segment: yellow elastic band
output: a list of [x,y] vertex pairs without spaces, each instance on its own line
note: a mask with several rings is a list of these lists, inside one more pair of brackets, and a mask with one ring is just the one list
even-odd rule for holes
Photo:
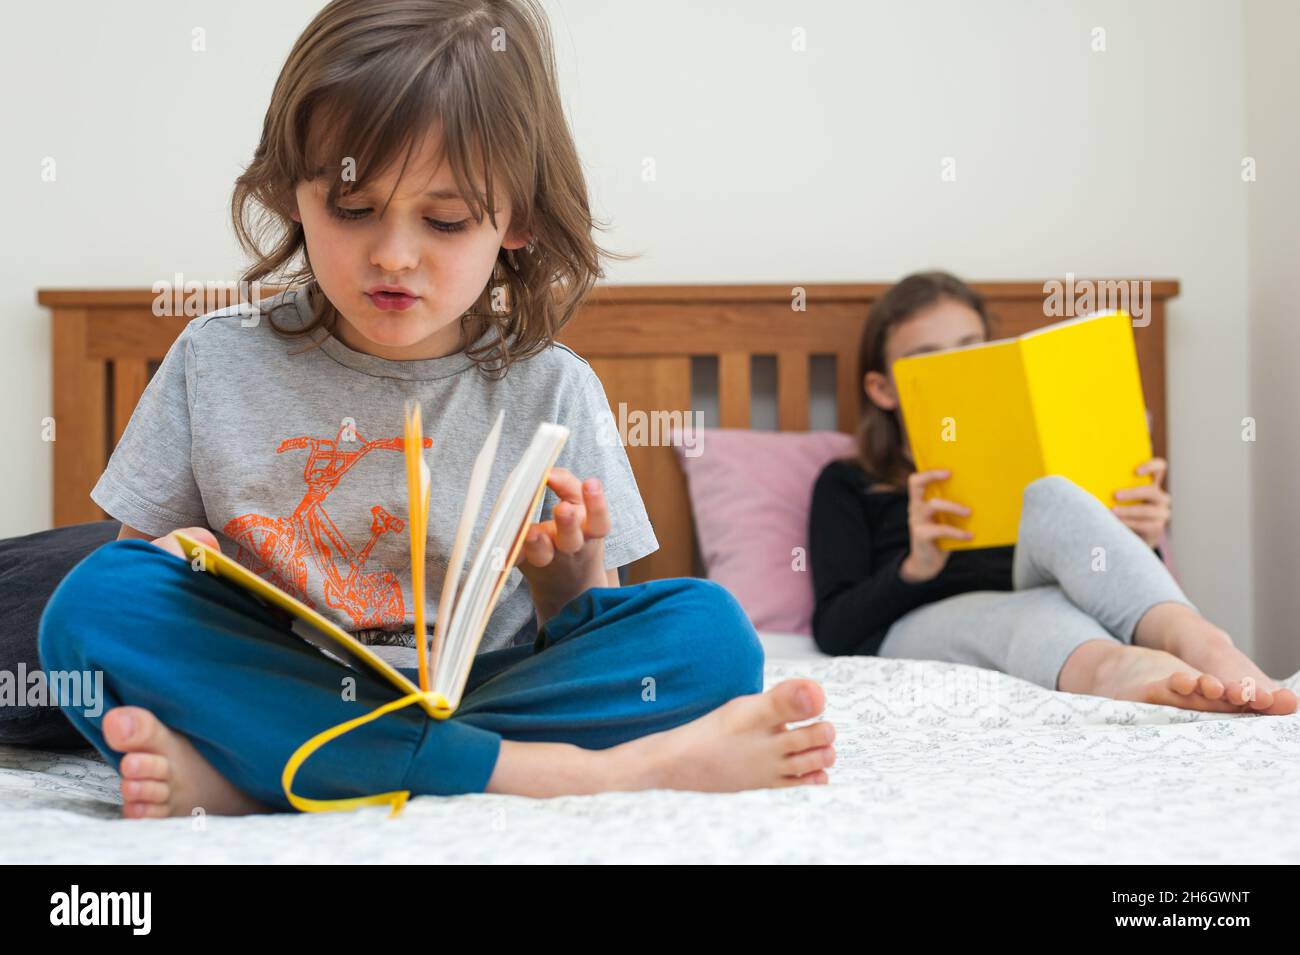
[[392,809],[389,818],[394,818],[399,814],[411,795],[409,790],[397,791],[361,797],[322,800],[299,797],[292,793],[291,784],[297,770],[310,755],[327,742],[387,713],[407,706],[424,698],[449,715],[450,710],[441,694],[420,692],[415,692],[379,707],[367,714],[345,722],[319,733],[298,747],[286,765],[282,777],[282,785],[286,796],[293,806],[303,812],[347,811],[367,806],[391,803]]

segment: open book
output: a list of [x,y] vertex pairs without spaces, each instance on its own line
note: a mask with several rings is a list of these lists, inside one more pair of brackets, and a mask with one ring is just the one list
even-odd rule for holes
[[1118,503],[1113,491],[1150,482],[1150,475],[1136,475],[1135,468],[1151,458],[1152,452],[1130,316],[1121,310],[1057,322],[1013,338],[906,357],[894,362],[893,373],[916,470],[949,469],[951,477],[927,485],[927,497],[940,497],[971,507],[970,517],[940,513],[938,520],[972,532],[972,540],[938,539],[940,548],[951,550],[1009,545],[1017,540],[1023,487],[1048,473],[1066,476],[1109,506]]
[[[405,792],[338,800],[312,800],[293,795],[290,785],[297,768],[318,746],[387,712],[415,703],[434,719],[448,718],[459,705],[474,658],[490,617],[544,495],[550,471],[568,437],[570,429],[554,423],[541,422],[527,450],[506,479],[471,555],[470,542],[499,443],[505,412],[499,414],[473,465],[439,601],[432,639],[428,636],[425,615],[425,556],[431,476],[424,454],[419,403],[406,403],[404,439],[416,646],[418,651],[418,686],[352,635],[316,611],[231,558],[178,531],[174,534],[195,567],[240,586],[269,606],[289,613],[292,632],[352,669],[369,668],[393,686],[402,696],[363,716],[320,733],[302,745],[286,766],[282,782],[289,801],[304,812],[340,809],[390,802],[395,816],[410,794]],[[462,583],[460,573],[469,564]]]

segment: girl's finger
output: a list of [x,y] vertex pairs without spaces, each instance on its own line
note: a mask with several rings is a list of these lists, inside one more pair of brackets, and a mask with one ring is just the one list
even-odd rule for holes
[[1140,520],[1164,520],[1167,515],[1166,509],[1156,505],[1143,504],[1141,505],[1135,504],[1133,505],[1116,505],[1111,508],[1117,516]]
[[967,530],[956,528],[950,525],[938,523],[926,523],[917,526],[917,530],[924,539],[934,539],[942,537],[963,540],[968,540],[973,537],[973,533]]
[[1146,473],[1150,473],[1154,475],[1153,484],[1158,487],[1161,483],[1167,471],[1167,461],[1156,456],[1136,469],[1136,473],[1142,474]]
[[959,516],[969,516],[971,512],[970,508],[966,506],[940,498],[931,498],[922,502],[922,505],[929,508],[933,512],[939,512],[950,513]]
[[951,475],[951,470],[933,469],[926,471],[913,473],[908,479],[909,496],[913,501],[922,499],[925,487],[933,481],[945,479]]
[[1114,492],[1115,498],[1121,500],[1142,500],[1153,501],[1158,500],[1162,491],[1154,485],[1144,485],[1140,486],[1121,488]]

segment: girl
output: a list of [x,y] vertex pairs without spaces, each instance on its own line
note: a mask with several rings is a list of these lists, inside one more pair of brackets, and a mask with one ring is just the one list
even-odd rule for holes
[[[939,514],[969,515],[972,509],[954,501],[923,497],[926,486],[951,476],[947,471],[916,472],[900,413],[891,367],[902,356],[988,341],[991,323],[980,295],[950,274],[931,272],[907,276],[872,305],[862,336],[859,359],[862,413],[857,457],[829,463],[815,484],[810,520],[810,545],[815,592],[814,635],[824,652],[942,660],[993,668],[1052,689],[1214,711],[1295,712],[1296,695],[1278,688],[1234,645],[1229,635],[1203,618],[1167,572],[1156,546],[1170,515],[1170,495],[1160,487],[1166,462],[1155,458],[1135,470],[1156,476],[1153,484],[1115,491],[1122,503],[1110,509],[1064,477],[1046,476],[1026,486],[1016,545],[949,552],[938,548],[940,538],[969,539],[970,533],[936,520]],[[1090,557],[1097,546],[1106,548],[1108,573],[1093,573]]]
[[825,696],[812,680],[789,680],[762,694],[762,649],[741,609],[723,587],[681,578],[620,588],[616,569],[658,548],[621,444],[603,439],[613,425],[607,398],[590,365],[554,339],[600,274],[585,184],[560,104],[546,19],[532,0],[334,0],[296,42],[276,84],[254,160],[237,182],[232,205],[236,231],[256,260],[244,281],[280,273],[303,255],[287,289],[251,315],[232,307],[188,323],[151,381],[91,497],[122,523],[121,538],[92,553],[59,584],[41,619],[40,652],[47,671],[104,672],[104,716],[66,710],[78,728],[121,772],[125,816],[289,810],[280,772],[301,742],[394,698],[386,683],[342,667],[300,640],[242,589],[191,568],[172,532],[183,527],[319,609],[414,675],[413,613],[402,587],[410,579],[402,437],[403,401],[418,398],[431,442],[430,595],[438,595],[474,454],[500,408],[509,410],[486,500],[492,501],[541,419],[568,424],[573,433],[549,478],[547,499],[492,616],[460,709],[447,721],[431,721],[412,706],[393,711],[335,739],[304,763],[293,786],[299,795],[328,799],[399,790],[437,794],[492,792],[539,796],[662,787],[720,791],[826,782],[834,754],[829,723],[787,729],[820,713]]

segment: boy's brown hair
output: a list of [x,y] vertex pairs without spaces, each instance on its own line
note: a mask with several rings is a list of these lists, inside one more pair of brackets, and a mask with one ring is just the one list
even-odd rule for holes
[[[329,205],[399,161],[402,173],[428,129],[441,123],[444,153],[461,194],[478,223],[486,213],[495,229],[498,190],[504,189],[512,210],[511,230],[534,236],[527,249],[499,251],[493,278],[461,321],[466,353],[489,377],[501,377],[512,362],[530,357],[550,345],[601,276],[600,258],[622,258],[595,245],[585,178],[560,101],[551,38],[545,14],[534,0],[334,0],[318,13],[294,45],[276,83],[253,161],[237,179],[230,207],[237,239],[254,260],[241,279],[248,284],[273,275],[289,286],[306,282],[314,319],[294,332],[271,325],[281,334],[304,335],[319,326],[332,330],[339,316],[314,279],[301,224],[290,217],[297,183],[337,169],[326,200]],[[506,310],[491,309],[493,288],[505,286]],[[487,203],[476,194],[471,168],[483,173]],[[355,163],[355,182],[342,177],[345,158]],[[481,348],[468,348],[490,329],[496,331]],[[309,134],[328,129],[324,142],[310,143]],[[301,252],[302,266],[290,268]]]

